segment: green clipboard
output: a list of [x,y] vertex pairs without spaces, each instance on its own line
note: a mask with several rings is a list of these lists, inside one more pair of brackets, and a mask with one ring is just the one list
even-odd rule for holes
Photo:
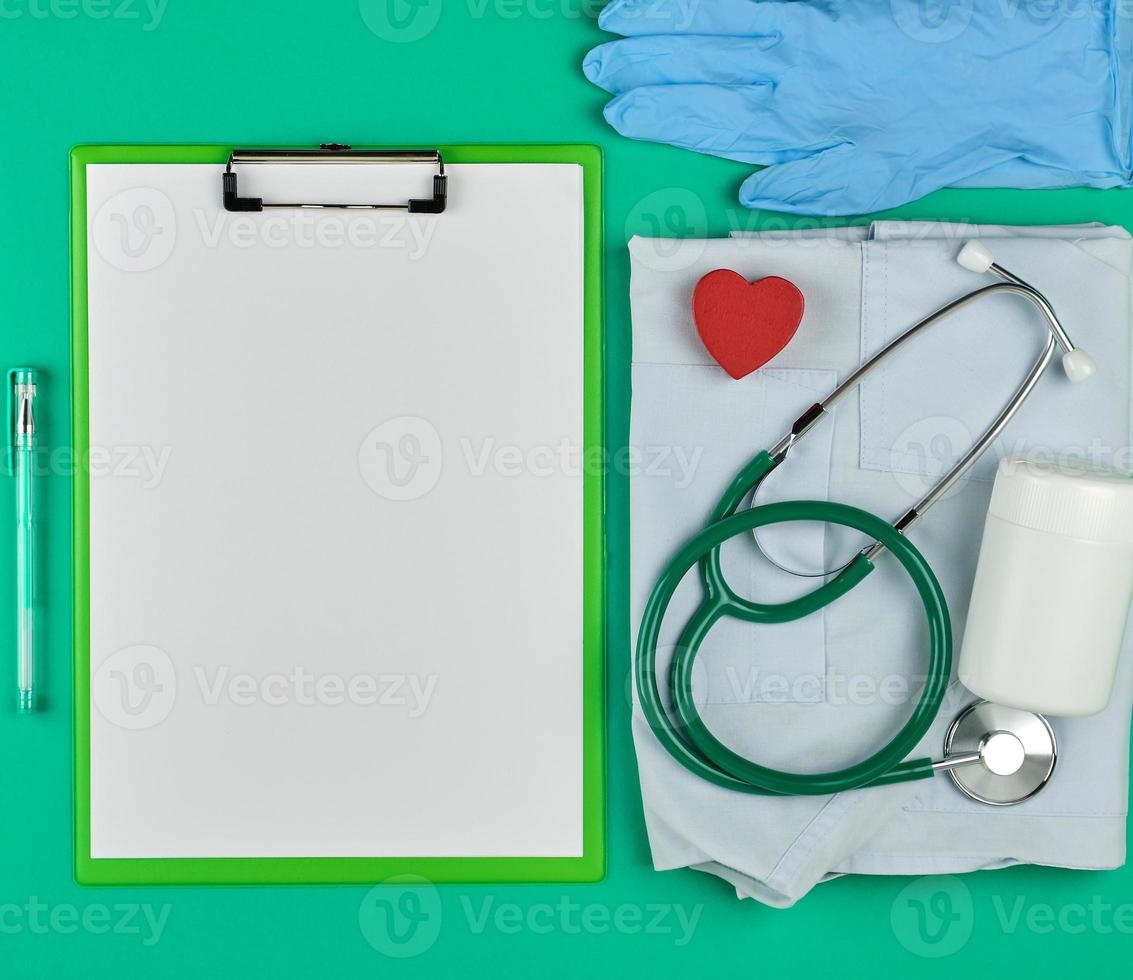
[[[91,854],[90,688],[89,467],[78,466],[73,487],[74,747],[75,877],[83,885],[217,884],[369,884],[408,874],[439,883],[582,882],[602,880],[605,868],[604,477],[597,467],[586,467],[583,492],[583,636],[582,855],[577,857],[153,858],[93,858]],[[571,163],[582,167],[584,211],[583,382],[584,408],[583,435],[586,458],[603,458],[603,422],[602,159],[599,147],[587,145],[458,145],[438,147],[446,163]],[[86,459],[89,452],[87,166],[101,164],[226,164],[235,147],[226,145],[86,145],[71,151],[72,447],[77,459]]]

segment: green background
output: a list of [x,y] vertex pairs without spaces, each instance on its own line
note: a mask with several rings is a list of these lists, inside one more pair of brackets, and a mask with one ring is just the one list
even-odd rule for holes
[[[791,911],[738,902],[723,882],[692,872],[652,872],[628,733],[625,485],[610,486],[608,877],[600,885],[414,888],[389,886],[375,897],[365,887],[80,889],[72,881],[69,479],[60,473],[44,481],[45,692],[49,710],[33,718],[16,718],[11,698],[0,698],[0,977],[361,976],[692,974],[872,975],[898,972],[950,976],[965,970],[1046,976],[1095,971],[1128,975],[1133,932],[1133,869],[1101,874],[1022,868],[950,879],[851,878],[822,886]],[[583,0],[413,0],[244,1],[170,0],[160,9],[137,0],[0,0],[0,68],[5,148],[0,161],[6,205],[0,227],[0,367],[30,362],[45,368],[43,436],[51,447],[68,443],[68,149],[77,142],[433,144],[463,142],[596,142],[606,150],[608,446],[625,443],[628,414],[628,234],[721,234],[757,223],[734,202],[745,167],[618,138],[601,121],[602,95],[583,80],[577,63],[602,36]],[[1119,192],[1055,194],[941,194],[905,213],[980,221],[1118,220],[1133,226],[1133,210]],[[128,923],[122,917],[141,904],[168,918],[157,943],[139,910]],[[13,561],[0,565],[0,596],[14,596]],[[0,632],[14,637],[11,601],[0,603]],[[12,513],[12,487],[2,481],[0,512]],[[403,944],[381,924],[389,920],[406,930]],[[926,932],[917,927],[916,909],[926,909]]]

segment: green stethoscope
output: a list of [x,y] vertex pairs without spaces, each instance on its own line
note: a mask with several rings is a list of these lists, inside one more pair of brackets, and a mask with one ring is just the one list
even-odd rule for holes
[[[969,292],[916,323],[855,370],[828,397],[805,412],[771,450],[761,452],[739,471],[717,504],[706,527],[681,547],[662,571],[648,598],[637,641],[635,680],[643,713],[661,744],[685,768],[709,782],[740,792],[764,795],[819,795],[926,778],[941,770],[950,772],[965,792],[988,803],[1014,803],[1034,794],[1050,778],[1055,758],[1054,737],[1042,716],[983,703],[972,706],[956,721],[946,743],[945,759],[907,758],[936,718],[951,674],[952,632],[945,596],[931,567],[905,534],[975,463],[1013,418],[1051,362],[1057,345],[1063,347],[1062,366],[1071,382],[1085,381],[1095,370],[1087,353],[1074,347],[1049,302],[1036,289],[996,264],[982,243],[969,242],[957,258],[969,270],[995,273],[1002,281]],[[847,768],[819,773],[790,772],[763,766],[731,750],[713,735],[701,718],[693,696],[693,667],[701,646],[715,624],[726,617],[766,625],[794,621],[822,609],[851,590],[873,570],[876,557],[888,550],[911,578],[925,611],[929,630],[929,661],[926,682],[914,711],[899,732],[873,755]],[[1033,304],[1044,317],[1050,333],[1041,355],[1001,412],[962,458],[894,525],[853,505],[807,499],[740,508],[810,429],[877,365],[936,322],[982,298],[999,293],[1021,296]],[[796,599],[773,605],[739,597],[724,578],[719,549],[730,539],[766,526],[794,522],[822,522],[858,530],[874,541],[820,587]],[[698,563],[704,598],[679,635],[669,671],[675,723],[662,703],[656,676],[656,653],[665,613],[682,578]],[[1020,752],[1018,759],[999,762],[990,755],[1005,733]],[[980,774],[966,787],[958,775],[964,768],[982,762]],[[980,725],[994,726],[981,735]]]

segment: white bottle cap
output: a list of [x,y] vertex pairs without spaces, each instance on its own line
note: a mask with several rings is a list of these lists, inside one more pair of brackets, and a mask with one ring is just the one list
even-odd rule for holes
[[989,508],[990,515],[1020,526],[1061,536],[1095,541],[1133,544],[1133,478],[1114,469],[1090,464],[1057,464],[1016,458],[1000,461]]

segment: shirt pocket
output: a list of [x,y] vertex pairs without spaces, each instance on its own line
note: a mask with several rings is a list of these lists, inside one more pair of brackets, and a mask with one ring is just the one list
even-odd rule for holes
[[[1043,350],[1048,338],[1047,322],[1030,302],[1012,294],[987,295],[932,325],[872,371],[861,384],[860,465],[863,469],[922,477],[925,488],[955,464],[1006,405]],[[1090,462],[1129,468],[1130,356],[1128,329],[1114,329],[1129,322],[1129,277],[1075,242],[1020,238],[995,241],[996,260],[1034,283],[1047,296],[1075,343],[1088,350],[1099,366],[1098,374],[1081,384],[1071,384],[1059,366],[1060,350],[1015,418],[966,478],[990,483],[999,458],[1022,455],[1055,461]],[[874,242],[863,245],[861,357],[863,361],[928,314],[970,291],[999,280],[965,270],[955,262],[956,242]]]
[[[652,584],[681,544],[704,527],[721,493],[746,461],[778,441],[800,414],[827,394],[837,381],[831,370],[765,368],[737,382],[713,365],[634,363],[629,459],[631,483],[631,613],[634,637]],[[825,614],[818,613],[790,623],[775,625],[751,624],[726,617],[716,624],[697,657],[694,685],[695,698],[701,705],[756,703],[816,703],[825,700]],[[742,596],[768,602],[783,602],[816,588],[817,581],[786,574],[766,559],[749,533],[727,542],[721,550],[722,567],[731,586]],[[817,426],[776,475],[773,494],[761,495],[757,503],[793,498],[825,499],[828,489],[833,426]],[[825,550],[825,526],[802,523],[767,529],[762,546],[782,564],[821,569]],[[667,670],[678,634],[704,596],[695,567],[680,584],[667,613],[657,654],[657,675],[663,698],[668,699]]]

